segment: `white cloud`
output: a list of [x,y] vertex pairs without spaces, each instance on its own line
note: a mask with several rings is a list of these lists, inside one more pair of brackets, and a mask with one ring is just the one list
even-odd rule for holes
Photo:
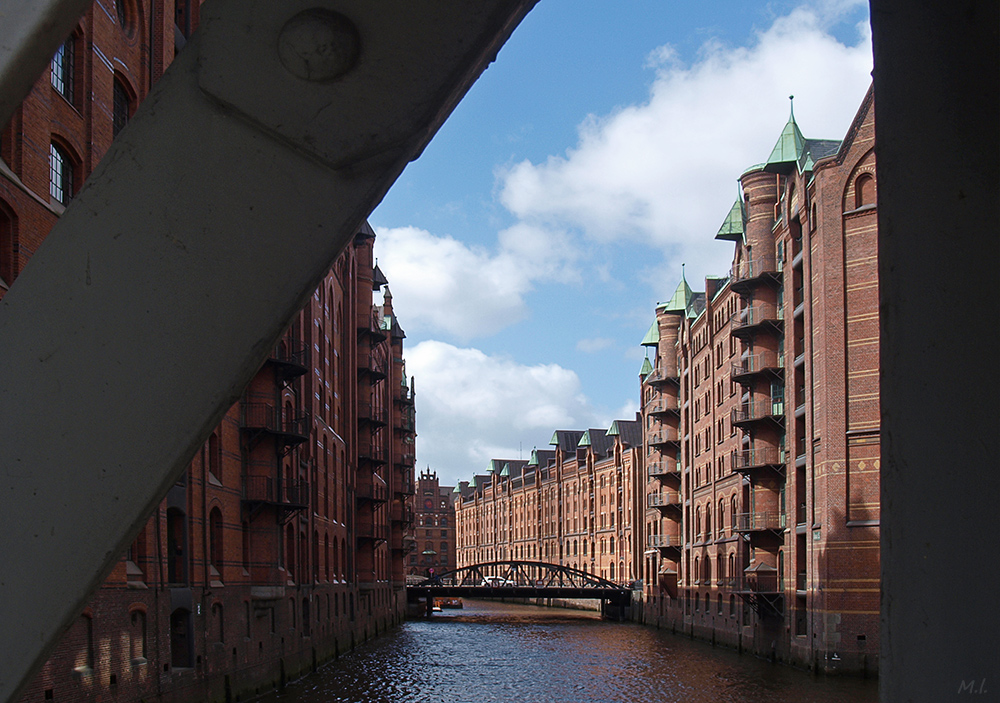
[[520,162],[500,173],[500,199],[521,221],[562,230],[578,229],[597,241],[630,239],[661,248],[674,269],[685,260],[696,278],[704,275],[724,272],[732,251],[712,239],[738,194],[736,179],[744,169],[767,158],[788,116],[788,94],[795,94],[796,118],[806,137],[842,139],[869,83],[872,58],[867,24],[859,28],[858,40],[850,47],[840,43],[826,30],[857,2],[835,0],[800,8],[777,20],[748,47],[728,47],[714,41],[705,42],[695,64],[683,65],[669,45],[650,52],[649,63],[657,73],[647,103],[622,108],[608,117],[589,117],[579,128],[579,143],[563,156],[551,156],[543,163]]
[[417,425],[417,460],[419,466],[430,465],[444,480],[467,479],[475,472],[482,472],[490,458],[528,458],[534,443],[545,449],[553,430],[608,426],[609,421],[599,417],[583,394],[577,373],[556,364],[522,365],[505,356],[490,356],[477,349],[461,348],[439,341],[424,341],[406,351],[407,369],[416,379]]
[[412,227],[378,229],[376,246],[380,267],[386,275],[394,295],[394,308],[407,329],[444,332],[460,340],[491,334],[522,319],[527,313],[524,297],[540,279],[570,282],[578,277],[572,265],[575,254],[565,234],[553,228],[541,228],[521,223],[499,233],[496,253],[468,245],[448,236],[437,236],[425,230]]

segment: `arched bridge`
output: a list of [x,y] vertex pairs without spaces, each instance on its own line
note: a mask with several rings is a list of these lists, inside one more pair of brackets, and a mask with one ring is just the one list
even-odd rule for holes
[[407,585],[407,598],[410,603],[424,601],[429,615],[435,598],[463,597],[487,599],[494,598],[527,598],[596,599],[601,601],[601,612],[608,616],[619,618],[624,617],[625,609],[631,602],[631,589],[583,571],[565,566],[541,562],[517,561],[496,561],[468,566],[429,577],[421,581]]

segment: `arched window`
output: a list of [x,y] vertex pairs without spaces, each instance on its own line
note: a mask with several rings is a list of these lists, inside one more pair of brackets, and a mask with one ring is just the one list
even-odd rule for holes
[[221,510],[217,507],[211,510],[209,517],[209,553],[210,570],[212,577],[221,578],[223,567],[223,523]]
[[50,195],[52,199],[64,205],[68,204],[74,194],[74,164],[67,151],[61,146],[51,143],[50,148]]
[[146,627],[146,613],[141,610],[133,610],[130,614],[129,643],[129,656],[133,664],[141,664],[146,663],[146,642],[147,638]]
[[856,178],[854,187],[855,203],[855,208],[859,208],[866,205],[874,205],[876,201],[875,188],[875,181],[871,174],[867,173],[863,173]]
[[212,631],[210,634],[214,637],[214,641],[221,643],[225,643],[224,620],[224,609],[222,603],[214,603],[211,610],[212,614]]
[[76,56],[77,40],[76,36],[70,36],[56,51],[50,62],[50,82],[55,90],[71,103],[75,105],[76,73]]
[[126,84],[120,77],[116,75],[113,80],[112,113],[112,119],[113,137],[117,137],[120,132],[128,122],[134,110],[134,106],[135,102],[129,89]]
[[222,477],[221,472],[221,453],[219,436],[217,432],[213,432],[208,441],[208,469],[210,474],[215,478],[221,482]]
[[249,521],[243,521],[241,526],[242,548],[242,566],[245,572],[249,575],[250,571],[250,536]]
[[696,556],[694,562],[694,567],[693,572],[695,586],[696,585],[700,584],[701,573],[700,570],[700,557]]

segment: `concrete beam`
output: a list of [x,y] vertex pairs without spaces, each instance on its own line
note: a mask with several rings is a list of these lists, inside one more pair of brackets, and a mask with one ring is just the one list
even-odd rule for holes
[[[0,573],[0,700],[13,701],[71,622],[267,356],[277,338],[407,162],[415,158],[535,0],[411,0],[371,3],[360,0],[213,0],[205,6],[204,24],[148,97],[0,305],[0,528],[0,551],[7,566]],[[51,34],[34,32],[23,55],[51,55]],[[50,3],[64,13],[76,9],[69,3]]]
[[939,701],[995,698],[1000,692],[1000,662],[996,642],[1000,621],[994,589],[1000,578],[995,545],[1000,492],[1000,372],[997,349],[1000,308],[996,274],[1000,266],[1000,172],[998,168],[1000,111],[1000,18],[996,1],[961,0],[948,4],[902,0],[873,0],[874,91],[876,108],[881,333],[882,475],[882,615],[881,698],[885,701]]

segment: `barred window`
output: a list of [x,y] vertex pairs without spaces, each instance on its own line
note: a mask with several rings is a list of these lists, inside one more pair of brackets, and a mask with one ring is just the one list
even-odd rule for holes
[[68,100],[72,103],[73,99],[75,83],[74,79],[75,59],[75,38],[71,36],[58,48],[51,61],[51,71],[50,80],[53,87]]
[[62,149],[53,143],[50,146],[50,195],[54,200],[67,205],[73,194],[73,173],[72,164],[69,155]]
[[115,78],[113,82],[113,136],[117,136],[128,122],[130,117],[131,108],[128,91],[119,79]]

